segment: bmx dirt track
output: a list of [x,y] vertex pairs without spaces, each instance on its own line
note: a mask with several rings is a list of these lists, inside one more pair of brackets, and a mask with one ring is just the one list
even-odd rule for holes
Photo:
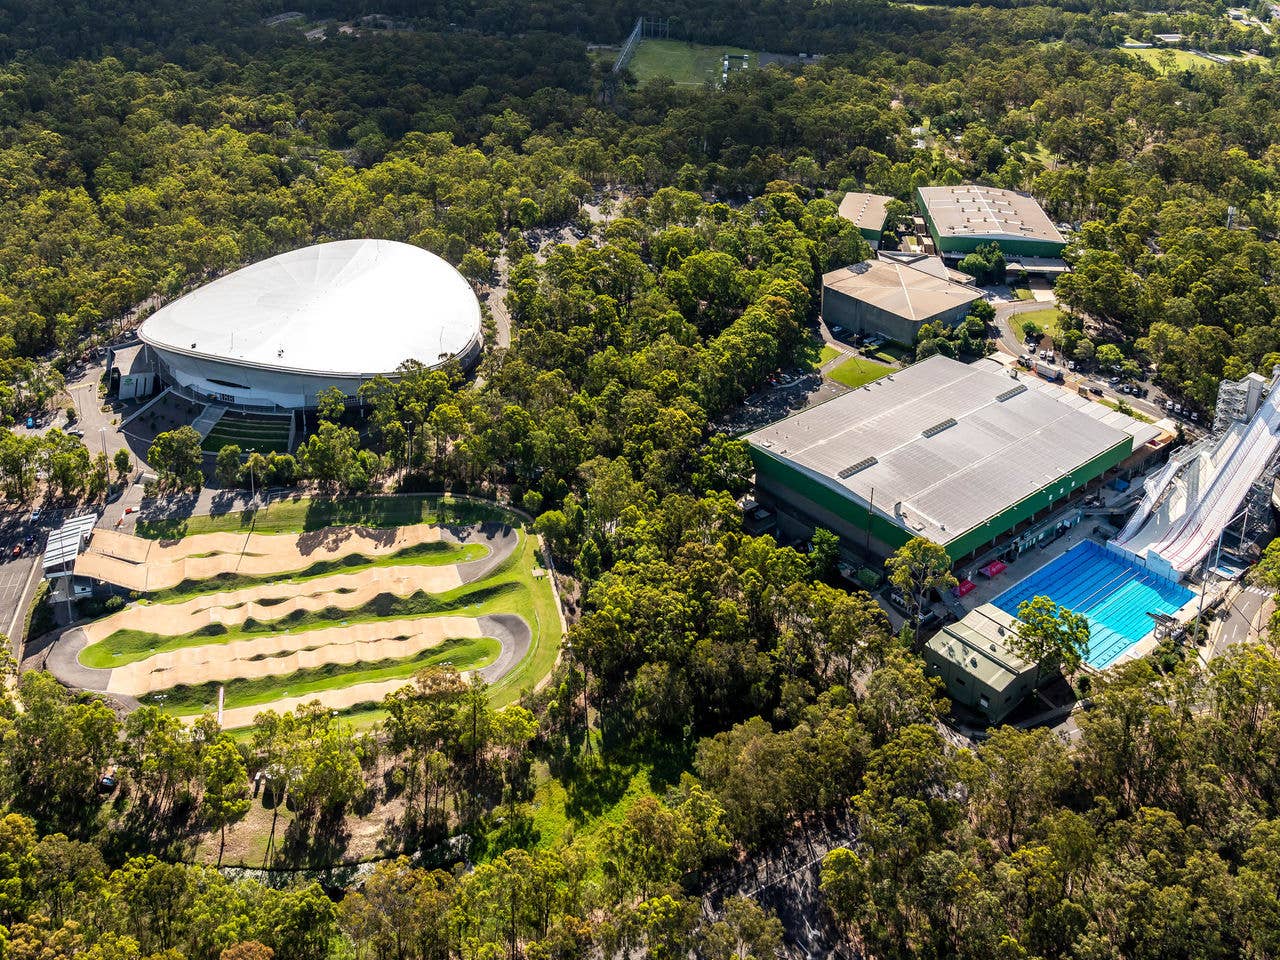
[[[182,602],[136,604],[95,622],[67,630],[49,650],[45,667],[67,685],[113,695],[131,707],[140,697],[177,686],[288,675],[300,670],[407,659],[424,654],[450,640],[494,639],[500,648],[497,658],[477,672],[492,684],[519,664],[531,647],[532,630],[522,617],[507,613],[475,617],[445,615],[362,621],[251,636],[163,650],[107,670],[81,664],[81,651],[123,630],[175,637],[193,634],[214,624],[233,630],[251,619],[264,623],[297,613],[359,609],[380,595],[403,597],[419,592],[438,593],[487,579],[514,551],[520,542],[518,532],[497,522],[462,528],[414,527],[379,530],[337,527],[302,535],[208,534],[163,544],[109,531],[96,531],[90,552],[90,569],[128,589],[137,582],[172,584],[192,579],[196,568],[207,578],[230,572],[259,576],[284,575],[315,562],[349,555],[386,556],[417,544],[441,541],[483,544],[485,557],[451,565],[400,564],[316,577],[300,583],[276,582],[195,596]],[[247,725],[264,709],[284,710],[314,699],[335,710],[370,703],[411,682],[408,677],[350,684],[295,697],[283,696],[260,704],[226,709],[222,718],[226,727]],[[165,572],[156,578],[153,563]]]

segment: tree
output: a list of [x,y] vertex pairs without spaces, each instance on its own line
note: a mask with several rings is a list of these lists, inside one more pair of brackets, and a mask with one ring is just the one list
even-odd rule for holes
[[159,433],[149,448],[147,458],[149,464],[157,471],[159,486],[164,490],[199,489],[203,484],[203,455],[200,435],[192,426],[184,426],[174,430]]
[[994,322],[995,318],[995,310],[991,302],[984,298],[972,302],[970,306],[969,311],[969,317],[979,322],[984,328]]
[[365,485],[369,478],[360,454],[370,452],[361,450],[357,431],[351,427],[343,427],[329,421],[322,421],[318,430],[298,449],[299,464],[307,475],[326,486],[359,489]]
[[899,590],[908,607],[913,623],[916,641],[919,642],[919,620],[925,599],[931,591],[941,592],[955,587],[959,583],[951,571],[951,560],[944,548],[926,538],[917,537],[911,539],[885,561],[891,584]]
[[114,467],[117,474],[117,479],[123,481],[130,472],[132,468],[132,460],[127,449],[122,448],[115,453],[113,460]]
[[9,794],[17,810],[29,813],[47,830],[74,833],[87,828],[97,809],[97,783],[118,748],[119,727],[112,711],[98,698],[80,702],[49,674],[31,671],[20,675],[16,693],[23,707],[4,732],[5,774]]
[[275,950],[257,941],[250,940],[237,943],[223,949],[219,955],[219,960],[274,960]]
[[819,527],[814,531],[811,542],[809,557],[813,577],[817,580],[826,581],[833,579],[837,571],[837,565],[839,558],[839,537],[828,529]]
[[208,821],[220,830],[219,866],[225,847],[225,833],[227,825],[247,813],[250,801],[247,796],[247,772],[239,750],[232,738],[226,735],[222,735],[206,746],[201,760],[204,791],[202,806]]
[[1017,630],[1009,639],[1010,649],[1037,665],[1037,684],[1049,672],[1061,665],[1070,673],[1077,670],[1089,652],[1090,628],[1087,618],[1068,609],[1043,596],[1037,596],[1019,605]]
[[1257,583],[1267,588],[1273,592],[1280,592],[1280,539],[1275,539],[1270,542],[1264,550],[1262,556],[1251,572],[1252,579]]
[[270,460],[258,451],[250,453],[244,464],[243,474],[250,477],[251,487],[256,483],[255,493],[259,492],[265,484],[265,479],[270,471]]
[[1105,343],[1095,346],[1094,355],[1097,363],[1103,370],[1117,370],[1125,358],[1118,347],[1112,343]]
[[226,444],[218,452],[216,458],[215,475],[220,485],[225,488],[230,488],[238,485],[241,469],[241,448],[234,444]]
[[716,922],[703,931],[698,956],[710,960],[771,960],[781,955],[783,947],[783,927],[778,918],[747,897],[732,897],[724,906],[724,919]]
[[1051,811],[1053,801],[1067,785],[1071,765],[1064,745],[1052,731],[1046,728],[1024,731],[1008,726],[1001,726],[991,731],[987,740],[980,744],[974,757],[975,761],[962,776],[969,788],[973,799],[971,809],[981,831],[1003,842],[1007,850],[1012,851],[1026,828]]
[[347,397],[339,387],[331,386],[318,392],[316,396],[317,415],[320,420],[332,423],[336,423],[341,419],[346,408]]

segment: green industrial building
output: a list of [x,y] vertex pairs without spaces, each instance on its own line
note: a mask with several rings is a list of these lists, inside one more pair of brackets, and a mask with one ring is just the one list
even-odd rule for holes
[[1017,620],[992,604],[982,604],[958,622],[944,627],[926,642],[921,652],[929,673],[942,678],[951,699],[978,714],[989,724],[998,724],[1037,687],[1038,667],[1012,651],[1006,642],[1017,630]]
[[981,185],[917,187],[915,197],[938,254],[947,257],[962,257],[984,244],[996,243],[1007,257],[1060,258],[1067,242],[1036,200],[1028,194]]
[[755,467],[757,497],[803,527],[827,527],[867,554],[886,556],[913,537],[924,537],[943,546],[955,562],[973,556],[1026,529],[1161,435],[1159,430],[1066,389],[988,359],[969,364],[935,356],[750,434],[747,438]]

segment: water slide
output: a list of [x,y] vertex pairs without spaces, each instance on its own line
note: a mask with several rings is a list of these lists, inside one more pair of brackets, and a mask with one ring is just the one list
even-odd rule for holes
[[1158,556],[1179,574],[1185,574],[1199,563],[1239,509],[1251,487],[1280,450],[1280,389],[1274,388],[1248,424],[1235,424],[1207,457],[1203,453],[1192,461],[1181,479],[1185,486],[1184,509],[1175,513],[1156,503],[1161,495],[1173,500],[1177,484],[1167,465],[1153,480],[1152,487],[1158,487],[1148,504],[1146,496],[1137,513],[1144,514],[1135,526],[1132,520],[1111,544],[1133,555]]

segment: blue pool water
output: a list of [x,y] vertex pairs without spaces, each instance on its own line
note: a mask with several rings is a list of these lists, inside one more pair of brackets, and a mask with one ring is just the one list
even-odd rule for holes
[[1085,662],[1096,668],[1106,667],[1131,646],[1153,630],[1154,622],[1148,613],[1172,614],[1194,596],[1190,590],[1124,559],[1092,541],[1084,541],[994,598],[992,603],[1015,617],[1020,603],[1040,595],[1087,617],[1091,628],[1090,648]]

